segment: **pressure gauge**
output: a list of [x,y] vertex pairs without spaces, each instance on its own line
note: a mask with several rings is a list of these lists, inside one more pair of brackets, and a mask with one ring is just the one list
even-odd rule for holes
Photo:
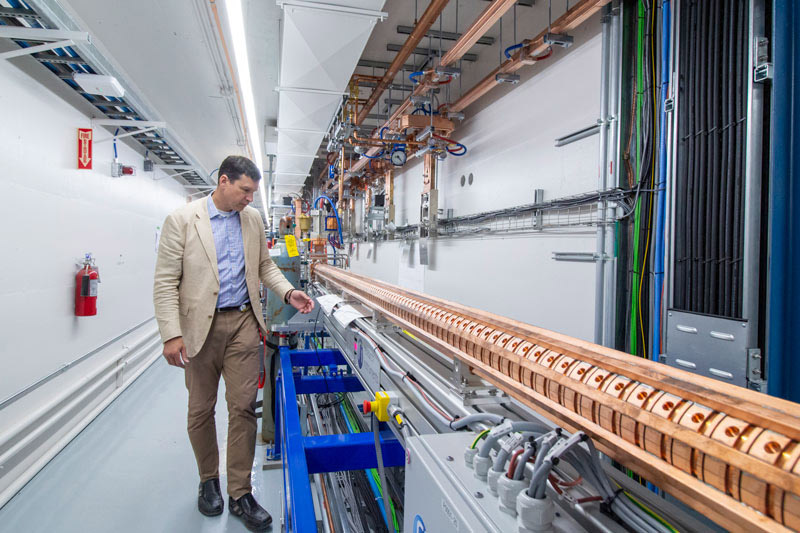
[[393,165],[397,166],[401,166],[405,164],[407,159],[407,156],[405,151],[401,149],[395,149],[391,154],[391,161]]

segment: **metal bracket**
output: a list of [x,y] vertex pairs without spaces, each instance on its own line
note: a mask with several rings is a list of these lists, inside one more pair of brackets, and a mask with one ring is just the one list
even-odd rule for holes
[[761,392],[765,392],[767,389],[767,383],[762,372],[762,357],[761,350],[756,348],[747,349],[747,378],[748,388]]
[[88,32],[69,31],[54,29],[33,28],[2,26],[0,29],[0,38],[37,42],[46,41],[42,44],[0,53],[0,59],[7,59],[70,46],[79,42],[90,43],[90,37]]
[[499,83],[503,83],[518,84],[520,81],[520,76],[516,74],[506,73],[499,73],[495,75],[495,81]]
[[611,258],[606,255],[602,256],[596,253],[588,252],[553,252],[552,259],[557,261],[578,262],[596,262],[599,260],[607,260]]
[[772,80],[774,76],[774,68],[772,63],[768,62],[756,66],[754,69],[754,82],[759,83],[763,83]]
[[403,329],[399,327],[393,323],[386,319],[384,315],[380,311],[373,309],[370,319],[374,328],[380,333],[390,333],[399,332]]
[[466,364],[459,360],[454,360],[453,369],[450,378],[450,380],[455,392],[461,397],[464,406],[472,405],[501,404],[508,403],[510,400],[506,393],[492,386],[486,385],[483,380],[471,372]]
[[565,34],[548,33],[543,36],[543,40],[544,44],[561,46],[565,48],[569,48],[574,42],[574,38],[572,36]]
[[670,113],[674,110],[674,99],[670,98],[666,100],[665,99],[664,106],[665,112]]
[[770,52],[770,43],[768,37],[756,37],[754,42],[755,52],[755,65],[753,75],[754,82],[759,83],[763,83],[773,79],[774,70],[773,65],[769,60]]

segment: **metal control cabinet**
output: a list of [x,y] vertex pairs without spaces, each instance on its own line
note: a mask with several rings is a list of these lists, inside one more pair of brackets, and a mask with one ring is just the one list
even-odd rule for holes
[[[270,251],[270,257],[286,278],[294,287],[300,287],[300,256],[290,257],[288,255],[285,240],[281,239],[276,242],[274,246]],[[283,302],[283,295],[279,295],[275,294],[271,291],[267,291],[265,317],[267,324],[278,325],[286,322],[297,312],[292,306],[288,305]]]
[[[404,533],[481,532],[514,533],[518,531],[517,519],[500,510],[497,497],[490,493],[486,482],[475,478],[473,470],[466,466],[463,452],[476,436],[471,433],[432,434],[408,438],[406,442],[405,499]],[[553,524],[555,533],[588,531],[566,514],[560,511],[556,505],[557,516]]]

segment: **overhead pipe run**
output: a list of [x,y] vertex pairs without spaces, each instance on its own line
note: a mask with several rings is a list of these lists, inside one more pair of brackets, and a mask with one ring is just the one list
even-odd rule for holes
[[[612,0],[580,0],[570,9],[525,46],[521,48],[491,73],[454,103],[448,106],[448,112],[453,113],[461,112],[472,103],[498,85],[496,74],[516,72],[525,65],[545,57],[549,46],[544,41],[544,36],[548,33],[564,33],[579,26]],[[446,66],[455,62],[470,48],[466,46],[471,40],[473,45],[514,3],[507,0],[494,0],[469,27],[448,53],[442,59],[441,65]],[[412,104],[411,96],[419,96],[427,89],[427,77],[417,87],[414,93],[401,104],[383,126],[388,127],[408,111]],[[352,165],[349,172],[354,173],[361,171],[368,164],[369,158],[361,158]],[[374,156],[380,150],[376,148],[368,152],[368,156]]]
[[576,28],[611,1],[612,0],[583,0],[578,2],[563,15],[553,22],[550,28],[544,30],[526,46],[521,48],[488,75],[480,82],[466,93],[458,100],[449,107],[451,111],[458,112],[464,109],[498,85],[497,74],[513,74],[527,64],[528,60],[546,52],[550,45],[544,42],[546,34],[553,33],[562,34]]
[[378,101],[385,90],[392,83],[398,72],[402,69],[405,62],[428,32],[435,21],[441,14],[449,0],[432,0],[428,7],[416,24],[414,30],[409,36],[402,48],[397,54],[377,86],[372,92],[369,98],[356,117],[356,126],[361,124]]

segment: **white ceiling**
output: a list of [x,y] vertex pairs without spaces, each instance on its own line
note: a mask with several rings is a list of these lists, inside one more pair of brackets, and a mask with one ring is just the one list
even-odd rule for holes
[[[416,4],[418,17],[427,7],[428,1],[396,0],[385,5],[388,16],[383,22],[325,9],[309,9],[329,6],[378,11],[384,7],[384,0],[286,0],[297,5],[280,7],[275,0],[242,0],[253,87],[262,142],[277,149],[277,193],[300,190],[324,136],[296,130],[321,131],[327,129],[343,92],[352,72],[382,75],[384,70],[356,67],[358,58],[390,62],[397,54],[386,50],[387,43],[402,44],[408,36],[397,32],[397,25],[414,26]],[[206,170],[216,169],[227,155],[248,153],[243,145],[240,120],[230,85],[227,68],[208,0],[60,0],[75,16],[158,114],[180,137],[189,152]],[[470,52],[479,55],[476,63],[463,62],[464,78],[441,91],[440,101],[455,100],[463,89],[468,89],[499,63],[500,42],[490,46],[476,44]],[[442,14],[442,30],[462,32],[490,3],[486,0],[452,0]],[[517,40],[537,34],[542,28],[542,16],[547,14],[547,2],[540,2],[534,7],[517,7]],[[513,43],[513,15],[511,11],[504,17],[502,48]],[[223,0],[217,0],[222,29],[232,58],[233,51]],[[288,91],[276,92],[276,87],[321,89],[331,94]],[[553,18],[563,13],[567,0],[553,0]],[[425,40],[418,47],[439,49],[439,39]],[[385,93],[372,113],[385,113]],[[408,84],[407,72],[399,72],[395,82]],[[425,57],[413,56],[406,63],[420,65]],[[445,40],[440,45],[446,51],[454,42]],[[487,35],[499,37],[497,24]],[[369,96],[369,89],[362,87],[361,98]],[[408,95],[393,91],[392,99]]]
[[238,143],[241,136],[226,101],[225,81],[221,80],[212,58],[207,35],[203,30],[203,12],[198,8],[205,3],[192,1],[177,1],[69,0],[69,4],[95,40],[99,41],[145,99],[149,101],[167,125],[181,136],[187,148],[202,165],[210,171],[217,168],[226,155],[244,153]]

